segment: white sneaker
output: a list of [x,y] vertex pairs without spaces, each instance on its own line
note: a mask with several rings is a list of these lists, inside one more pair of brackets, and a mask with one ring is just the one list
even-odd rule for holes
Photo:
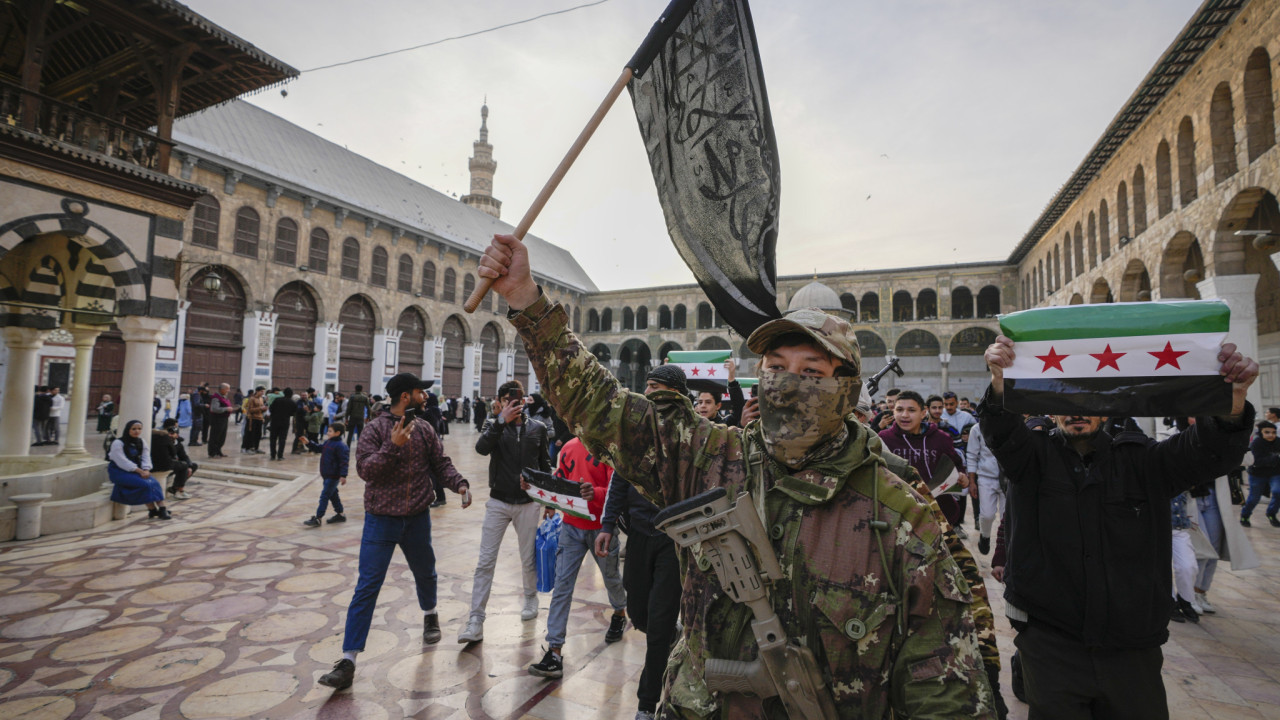
[[1199,615],[1204,614],[1204,610],[1197,600],[1193,599],[1189,603],[1192,609]]
[[190,499],[192,496],[188,494],[183,491],[178,491],[175,493],[175,497],[180,500]]
[[458,636],[458,642],[461,644],[466,644],[483,641],[483,621],[475,618],[470,618],[465,628]]
[[521,619],[524,621],[534,620],[537,616],[539,611],[538,599],[535,594],[534,596],[526,596],[521,613]]
[[1196,592],[1193,604],[1199,606],[1198,611],[1202,613],[1214,614],[1216,613],[1216,609],[1208,600],[1205,594],[1200,592]]

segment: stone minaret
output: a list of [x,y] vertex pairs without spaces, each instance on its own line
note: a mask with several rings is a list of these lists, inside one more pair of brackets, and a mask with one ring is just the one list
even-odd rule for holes
[[493,159],[492,146],[488,142],[487,120],[488,112],[487,103],[481,107],[482,121],[478,140],[473,145],[473,155],[469,161],[470,179],[470,193],[461,198],[461,202],[476,208],[495,217],[500,217],[501,202],[493,197],[493,179],[497,164]]

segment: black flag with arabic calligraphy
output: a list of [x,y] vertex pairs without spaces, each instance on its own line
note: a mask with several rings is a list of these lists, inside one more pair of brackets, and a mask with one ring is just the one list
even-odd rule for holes
[[746,0],[695,0],[658,52],[651,66],[628,85],[671,239],[720,315],[744,338],[763,322],[777,317],[775,250],[777,238],[780,185],[777,149],[751,15]]

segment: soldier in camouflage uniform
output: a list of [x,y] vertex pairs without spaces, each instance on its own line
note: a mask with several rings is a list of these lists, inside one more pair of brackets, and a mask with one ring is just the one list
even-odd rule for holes
[[[589,449],[659,505],[678,502],[715,487],[724,487],[731,497],[749,491],[768,531],[785,576],[770,586],[771,603],[787,633],[813,651],[842,718],[995,718],[992,693],[981,661],[971,587],[944,544],[942,531],[929,503],[887,469],[884,459],[870,450],[871,431],[849,416],[859,395],[860,357],[850,324],[812,308],[763,325],[747,341],[751,349],[766,355],[760,375],[761,419],[741,429],[718,425],[695,414],[687,396],[661,390],[645,396],[625,390],[571,332],[563,306],[548,301],[530,277],[527,250],[512,236],[496,236],[478,269],[504,297],[549,401]],[[726,597],[701,555],[684,552],[683,633],[668,664],[660,716],[688,718],[786,718],[779,699],[738,694],[712,695],[703,677],[707,658],[750,660],[757,654],[750,610]]]

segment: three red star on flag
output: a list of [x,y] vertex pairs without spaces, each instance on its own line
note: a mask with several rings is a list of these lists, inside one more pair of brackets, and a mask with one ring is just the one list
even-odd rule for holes
[[[1171,343],[1167,341],[1164,349],[1157,352],[1148,351],[1149,355],[1155,357],[1158,361],[1154,369],[1158,370],[1167,365],[1180,370],[1179,358],[1191,351],[1177,351],[1172,348]],[[1119,371],[1118,360],[1129,353],[1113,351],[1108,343],[1103,352],[1089,354],[1099,362],[1095,371],[1100,371],[1108,367]],[[1065,372],[1062,362],[1071,355],[1057,353],[1055,347],[1051,346],[1048,354],[1034,356],[1044,363],[1041,373],[1055,370]]]
[[1049,354],[1036,356],[1036,358],[1044,362],[1044,367],[1042,372],[1046,372],[1051,369],[1055,369],[1059,371],[1064,371],[1062,365],[1062,361],[1070,355],[1064,354],[1056,354],[1055,348],[1051,346]]
[[691,369],[691,373],[694,377],[699,375],[699,368],[695,367]]

